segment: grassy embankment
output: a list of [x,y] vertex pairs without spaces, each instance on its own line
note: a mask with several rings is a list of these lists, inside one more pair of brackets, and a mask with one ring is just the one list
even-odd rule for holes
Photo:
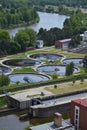
[[58,84],[55,85],[57,86],[56,89],[54,85],[52,85],[50,86],[45,88],[46,90],[51,92],[55,94],[60,94],[64,93],[69,92],[80,90],[87,89],[87,80],[86,78],[83,82],[79,81],[74,82],[76,83],[70,82]]

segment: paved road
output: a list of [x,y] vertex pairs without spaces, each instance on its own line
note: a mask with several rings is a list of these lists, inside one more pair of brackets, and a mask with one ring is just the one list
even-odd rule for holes
[[60,98],[56,98],[51,100],[43,101],[43,104],[47,104],[45,105],[50,104],[55,104],[55,103],[59,104],[68,102],[72,102],[70,101],[72,100],[80,98],[83,98],[81,99],[87,98],[87,92],[85,92],[85,93],[73,95],[74,96],[68,96]]

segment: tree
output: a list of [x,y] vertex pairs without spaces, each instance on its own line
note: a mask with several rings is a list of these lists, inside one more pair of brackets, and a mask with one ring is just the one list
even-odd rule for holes
[[11,41],[10,44],[9,53],[12,54],[16,54],[14,53],[20,52],[21,48],[20,44],[19,44],[15,41]]
[[73,35],[71,42],[70,47],[77,47],[80,43],[80,42],[82,39],[80,35],[75,35],[74,37]]
[[57,87],[57,85],[54,85],[55,90]]
[[28,34],[23,30],[19,30],[17,34],[15,35],[14,40],[19,43],[21,47],[21,51],[25,51],[26,47],[29,46],[30,40],[30,38]]
[[70,75],[70,65],[68,63],[66,66],[66,71],[65,75],[68,76]]
[[72,61],[69,65],[68,63],[66,67],[66,71],[65,75],[68,76],[72,75],[74,71],[74,63]]
[[24,30],[29,36],[30,38],[30,42],[29,46],[35,46],[36,44],[36,33],[33,29],[29,28],[28,28]]
[[84,77],[81,77],[80,82],[81,80],[81,84],[83,84],[84,80]]
[[75,84],[76,80],[77,79],[73,78],[72,79],[73,86]]
[[7,85],[5,86],[9,85],[10,81],[9,77],[3,74],[1,75],[0,76],[0,86],[2,86]]
[[84,66],[86,73],[87,71],[87,57],[86,55],[83,59],[83,68]]
[[70,64],[70,75],[72,75],[74,71],[74,63],[72,61]]
[[57,79],[58,77],[58,73],[57,75],[56,73],[52,75],[53,80],[54,79]]
[[1,49],[0,54],[1,56],[6,55],[9,53],[10,43],[10,42],[4,39],[2,40],[0,40],[0,51]]
[[8,31],[6,30],[0,30],[0,41],[3,40],[11,41],[10,40],[10,36]]

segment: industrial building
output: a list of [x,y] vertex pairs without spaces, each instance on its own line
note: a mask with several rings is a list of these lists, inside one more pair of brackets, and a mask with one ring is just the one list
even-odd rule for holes
[[71,103],[71,113],[70,111],[71,115],[70,113],[71,125],[72,123],[75,127],[75,130],[87,130],[87,99],[75,99],[77,100],[72,100]]
[[65,50],[68,49],[69,45],[71,41],[71,39],[62,39],[64,40],[59,40],[55,42],[55,47],[61,49]]

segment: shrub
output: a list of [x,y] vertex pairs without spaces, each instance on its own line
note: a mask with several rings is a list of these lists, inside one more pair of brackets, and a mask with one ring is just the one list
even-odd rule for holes
[[57,87],[57,85],[54,85],[55,90]]
[[53,79],[57,79],[58,78],[58,74],[53,74],[52,77]]

